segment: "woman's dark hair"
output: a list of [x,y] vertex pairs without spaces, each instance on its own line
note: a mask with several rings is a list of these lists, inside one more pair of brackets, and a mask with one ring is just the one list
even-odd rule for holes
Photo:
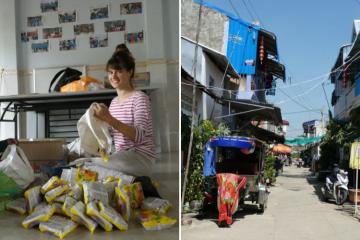
[[127,48],[125,44],[119,44],[118,46],[117,44],[115,51],[111,57],[108,61],[106,65],[106,69],[107,71],[110,69],[132,71],[131,79],[132,78],[134,77],[135,69],[135,60],[132,55],[128,48]]

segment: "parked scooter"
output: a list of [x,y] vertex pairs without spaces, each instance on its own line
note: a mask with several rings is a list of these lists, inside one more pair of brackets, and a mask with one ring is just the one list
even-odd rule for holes
[[324,190],[323,195],[325,201],[326,201],[331,198],[334,199],[337,205],[341,205],[346,201],[348,194],[348,186],[347,186],[349,181],[348,178],[348,172],[347,172],[343,170],[338,170],[340,171],[336,174],[336,178],[335,180],[334,178],[332,182],[332,176],[330,175],[326,177],[326,182],[324,186]]

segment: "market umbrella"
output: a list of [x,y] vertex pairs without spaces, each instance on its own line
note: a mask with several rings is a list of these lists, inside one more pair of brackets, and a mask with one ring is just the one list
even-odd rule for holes
[[292,152],[292,148],[290,146],[282,144],[279,144],[275,145],[272,149],[273,152],[288,154],[290,154]]

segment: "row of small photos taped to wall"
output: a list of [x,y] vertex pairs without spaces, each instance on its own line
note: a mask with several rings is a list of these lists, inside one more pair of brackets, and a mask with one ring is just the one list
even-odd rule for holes
[[[93,48],[108,47],[108,34],[104,33],[106,34],[94,34],[90,36],[89,40],[90,48]],[[135,43],[139,43],[143,42],[144,37],[144,33],[142,30],[141,32],[133,33],[126,33],[124,36],[125,39],[125,43],[133,44]],[[72,38],[74,39],[60,40],[59,41],[59,50],[61,51],[76,50],[77,48],[77,43],[76,38]],[[35,53],[48,52],[49,50],[49,40],[45,40],[47,41],[32,43],[31,46],[32,52]]]
[[[104,28],[105,32],[112,32],[125,31],[126,29],[126,24],[125,20],[118,20],[114,21],[104,22]],[[53,28],[44,28],[42,29],[43,35],[43,39],[54,38],[61,38],[62,36],[62,27],[55,27]],[[92,23],[90,24],[82,24],[74,25],[74,35],[78,35],[85,34],[94,33],[94,24]],[[38,40],[39,38],[38,29],[35,29],[35,30],[27,32],[21,32],[21,42],[27,42],[30,40]]]
[[[110,4],[102,4],[97,7],[90,7],[90,19],[92,20],[96,19],[109,18]],[[142,14],[142,2],[134,2],[132,3],[126,3],[120,4],[120,15],[137,14]],[[58,0],[41,0],[40,7],[42,13],[51,12],[57,12],[59,7]],[[62,23],[60,20],[60,14],[62,15],[61,20],[64,22],[72,22],[76,21],[76,11],[69,11],[67,12],[61,12],[59,15],[59,22]],[[34,24],[38,24],[38,20],[34,19]],[[35,19],[40,16],[36,16]],[[28,27],[29,25],[29,19],[28,21]],[[40,26],[39,24],[34,26]],[[75,13],[75,18],[73,17]]]

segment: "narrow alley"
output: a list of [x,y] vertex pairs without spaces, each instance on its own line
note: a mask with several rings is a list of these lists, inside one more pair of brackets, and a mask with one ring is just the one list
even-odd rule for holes
[[298,168],[295,166],[289,166],[284,168],[283,174],[277,178],[276,183],[270,189],[270,193],[268,202],[268,206],[264,214],[257,213],[254,209],[241,210],[236,213],[234,219],[234,223],[228,228],[218,228],[216,216],[213,218],[207,218],[200,220],[192,217],[192,224],[187,226],[182,226],[182,239],[187,240],[208,239],[206,240],[219,239],[219,235],[223,239],[240,239],[253,240],[264,239],[283,240],[287,239],[302,240],[313,240],[324,239],[328,240],[343,239],[360,239],[360,235],[359,220],[353,217],[353,211],[350,205],[338,206],[331,202],[327,203],[321,200],[320,184],[315,177],[310,175],[308,168]]

